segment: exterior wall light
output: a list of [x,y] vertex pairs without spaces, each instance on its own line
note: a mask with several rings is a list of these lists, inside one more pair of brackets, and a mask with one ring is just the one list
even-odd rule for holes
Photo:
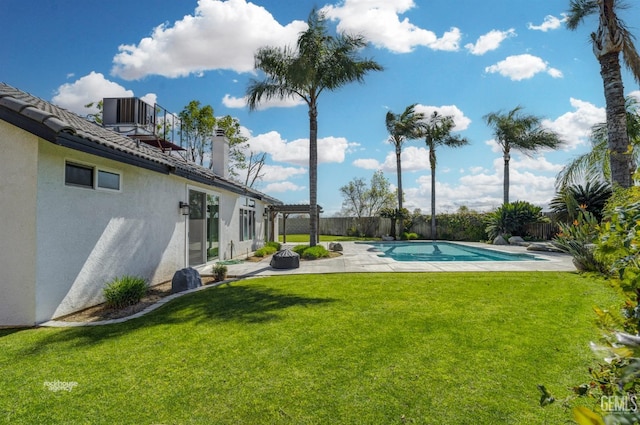
[[190,211],[190,206],[189,204],[182,201],[180,201],[179,204],[179,208],[182,215],[189,215]]

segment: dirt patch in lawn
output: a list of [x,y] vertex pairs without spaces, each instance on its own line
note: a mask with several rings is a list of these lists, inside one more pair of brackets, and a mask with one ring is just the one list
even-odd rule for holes
[[[57,318],[54,320],[69,322],[91,322],[117,319],[130,316],[137,313],[154,304],[162,298],[172,295],[171,288],[171,281],[167,281],[149,288],[147,295],[142,298],[137,304],[119,309],[108,308],[105,304],[100,304],[63,317]],[[214,283],[214,277],[201,277],[203,285]]]

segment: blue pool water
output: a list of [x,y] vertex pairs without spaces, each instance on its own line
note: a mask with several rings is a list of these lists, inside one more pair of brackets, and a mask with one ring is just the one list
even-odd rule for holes
[[449,261],[522,261],[542,260],[532,255],[524,254],[515,254],[499,252],[493,250],[447,242],[430,242],[426,241],[412,242],[366,242],[366,244],[374,246],[369,250],[379,252],[380,256],[392,258],[397,261],[424,261],[428,262]]

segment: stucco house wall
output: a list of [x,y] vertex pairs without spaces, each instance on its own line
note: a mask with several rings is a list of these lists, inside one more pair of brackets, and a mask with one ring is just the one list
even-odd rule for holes
[[36,246],[36,201],[38,138],[0,120],[0,193],[2,197],[0,204],[0,241],[2,245],[0,259],[0,324],[26,324],[33,323],[35,311],[35,287],[28,282],[35,282]]
[[[219,257],[210,261],[242,257],[263,245],[265,232],[263,213],[266,207],[280,201],[234,182],[215,172],[96,125],[44,101],[0,83],[0,218],[0,240],[4,244],[0,253],[0,326],[31,326],[103,302],[103,287],[114,278],[126,275],[142,276],[152,285],[171,279],[176,270],[189,266],[190,216],[182,213],[178,203],[189,202],[192,190],[217,196],[219,213],[218,227]],[[67,163],[99,170],[120,175],[120,188],[115,190],[70,185],[65,176]],[[240,242],[240,208],[255,210],[255,238]],[[195,268],[204,268],[200,258]],[[197,226],[198,219],[191,224]]]

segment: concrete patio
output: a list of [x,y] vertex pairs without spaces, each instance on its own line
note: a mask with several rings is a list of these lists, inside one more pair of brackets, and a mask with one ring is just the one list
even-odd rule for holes
[[[301,260],[299,268],[285,270],[272,268],[269,264],[270,256],[258,262],[244,261],[239,264],[227,264],[228,276],[239,277],[298,274],[350,273],[359,272],[453,272],[528,271],[576,271],[571,256],[561,253],[537,251],[527,251],[525,247],[517,246],[496,246],[479,243],[463,243],[467,245],[504,252],[533,255],[540,260],[522,261],[490,261],[456,262],[449,261],[441,262],[400,262],[387,257],[380,257],[379,253],[371,250],[373,246],[365,243],[340,242],[344,249],[341,256],[333,258],[310,261]],[[208,265],[199,270],[201,274],[211,273],[212,266]],[[288,244],[282,248],[291,248],[296,244]],[[328,242],[320,244],[328,248]]]

